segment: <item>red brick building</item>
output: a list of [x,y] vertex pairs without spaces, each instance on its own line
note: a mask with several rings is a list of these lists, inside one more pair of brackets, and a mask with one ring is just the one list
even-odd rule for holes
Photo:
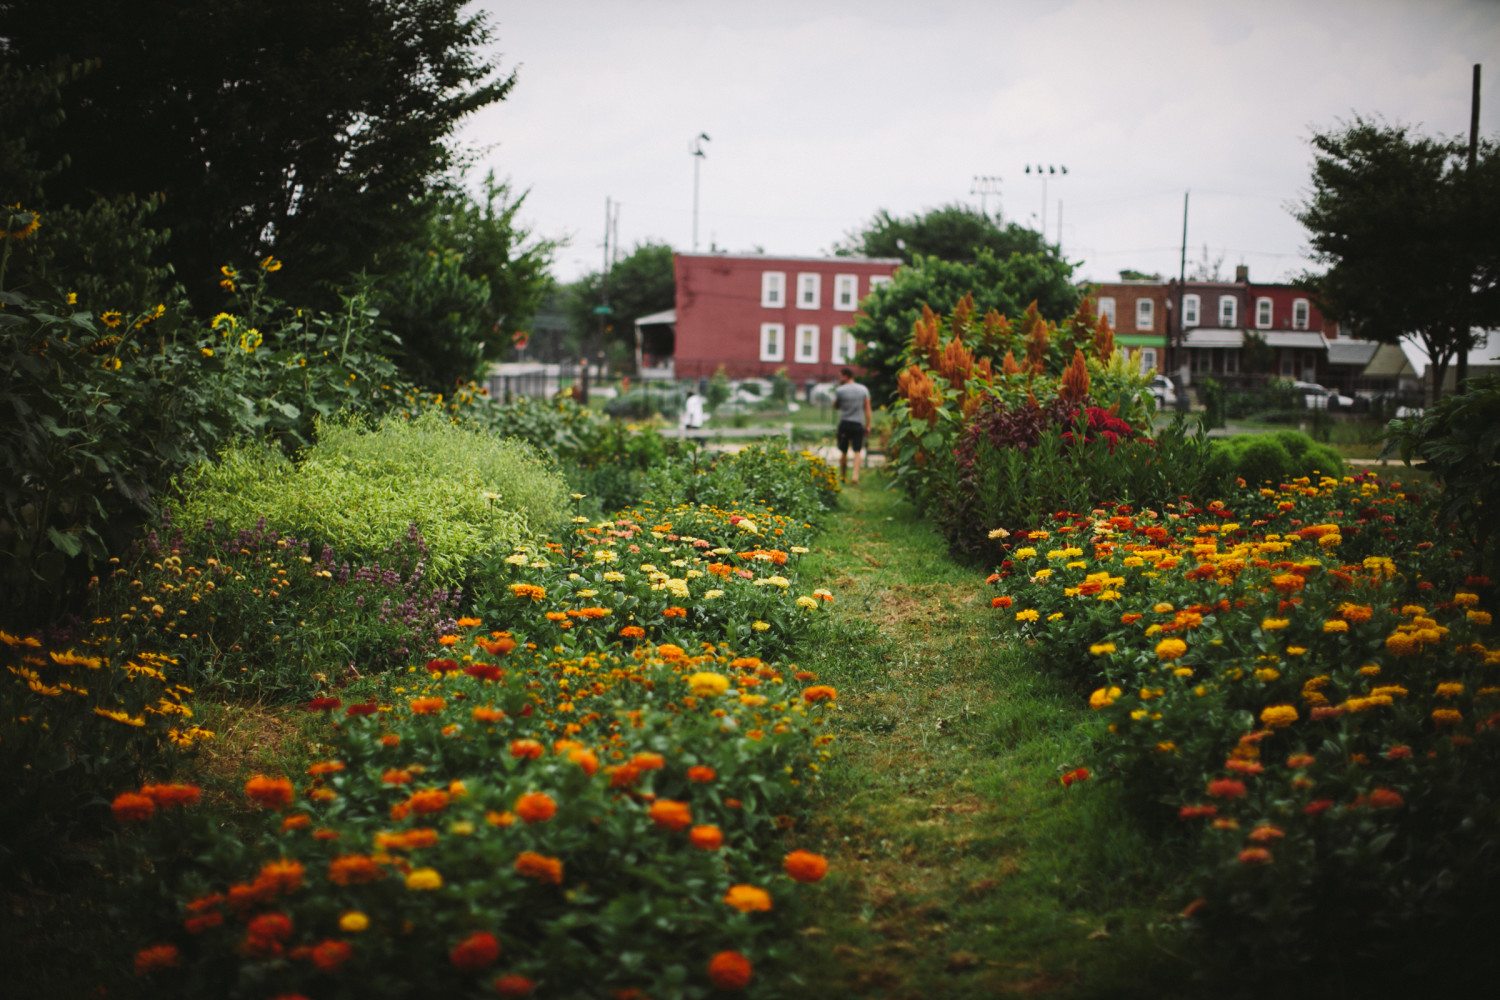
[[861,301],[875,285],[890,281],[900,263],[899,259],[783,257],[761,255],[679,254],[674,256],[675,305],[670,346],[659,335],[648,352],[659,364],[669,355],[675,378],[686,379],[710,377],[721,364],[730,378],[767,377],[784,367],[792,381],[831,381],[856,352],[849,331]]
[[1167,286],[1159,279],[1123,279],[1119,282],[1102,283],[1094,286],[1091,292],[1097,312],[1108,319],[1115,332],[1116,348],[1138,355],[1141,370],[1147,372],[1159,369],[1165,364],[1166,333],[1169,316]]

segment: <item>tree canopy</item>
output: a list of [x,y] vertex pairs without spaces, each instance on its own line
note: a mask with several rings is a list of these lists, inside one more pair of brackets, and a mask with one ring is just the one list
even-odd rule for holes
[[867,384],[878,401],[892,398],[903,351],[924,304],[938,314],[950,313],[964,295],[972,292],[977,316],[993,309],[1010,318],[1019,317],[1033,300],[1043,318],[1060,321],[1075,311],[1081,294],[1071,281],[1073,267],[1053,253],[1017,253],[1001,258],[987,248],[980,248],[970,263],[918,256],[911,265],[900,268],[891,283],[876,290],[861,303],[861,309],[850,331],[861,348],[855,360],[865,369]]
[[516,76],[499,72],[480,50],[490,37],[484,16],[464,14],[465,0],[224,0],[210,5],[184,5],[173,0],[0,0],[0,49],[8,74],[67,77],[62,83],[62,112],[30,135],[31,191],[4,193],[38,199],[48,208],[81,208],[99,198],[161,196],[152,226],[171,232],[167,257],[200,306],[216,294],[218,264],[272,253],[293,263],[282,284],[298,299],[364,271],[381,271],[383,256],[422,235],[427,223],[425,199],[456,163],[450,137],[463,116],[506,97]]
[[881,209],[862,229],[848,233],[843,241],[835,246],[834,253],[843,256],[898,258],[910,265],[920,256],[969,263],[976,261],[980,250],[986,250],[1001,261],[1012,253],[1041,254],[1056,253],[1039,232],[1012,223],[1002,224],[996,219],[962,204],[956,203],[907,217],[893,217],[887,210]]
[[[613,265],[606,276],[598,272],[590,274],[571,286],[567,309],[571,333],[580,352],[592,353],[603,350],[621,358],[633,351],[634,323],[637,318],[674,307],[675,281],[673,266],[673,249],[665,243],[647,241],[636,245],[630,254]],[[606,290],[610,312],[605,318],[603,343],[599,341],[600,317],[594,310],[605,302]]]
[[1440,394],[1449,363],[1471,346],[1471,328],[1500,324],[1500,163],[1493,143],[1481,143],[1477,170],[1469,176],[1465,141],[1416,135],[1404,126],[1383,124],[1357,118],[1349,125],[1313,136],[1314,162],[1311,193],[1295,215],[1309,231],[1315,259],[1328,270],[1307,278],[1325,313],[1348,325],[1358,336],[1391,344],[1410,333],[1420,340],[1431,358],[1434,396]]

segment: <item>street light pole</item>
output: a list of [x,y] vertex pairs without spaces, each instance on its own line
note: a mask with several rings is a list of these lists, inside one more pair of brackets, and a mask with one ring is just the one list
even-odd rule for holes
[[981,214],[988,218],[986,207],[986,198],[988,194],[1000,194],[1000,185],[1002,178],[998,175],[974,175],[971,187],[971,194],[978,194],[981,199]]
[[[1035,173],[1042,179],[1042,205],[1040,231],[1045,241],[1047,226],[1047,188],[1048,178],[1059,174],[1066,176],[1069,171],[1065,165],[1039,164],[1035,166]],[[1033,167],[1028,164],[1023,171],[1027,174],[1033,173]],[[1059,243],[1062,236],[1059,231]]]
[[694,161],[693,217],[692,249],[696,254],[699,244],[698,235],[699,177],[701,162],[706,156],[706,152],[703,148],[703,143],[711,140],[707,133],[700,133],[693,141],[689,151]]

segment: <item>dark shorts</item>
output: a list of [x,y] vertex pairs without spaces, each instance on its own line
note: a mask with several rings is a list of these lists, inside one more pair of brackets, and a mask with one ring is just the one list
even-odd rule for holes
[[847,452],[851,449],[857,453],[863,451],[866,433],[866,428],[862,422],[852,421],[840,421],[837,428],[837,447],[840,452]]

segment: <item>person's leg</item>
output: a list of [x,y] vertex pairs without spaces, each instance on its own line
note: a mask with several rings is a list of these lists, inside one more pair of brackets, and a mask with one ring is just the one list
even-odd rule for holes
[[861,450],[854,451],[854,457],[852,477],[849,481],[853,485],[859,485],[860,473],[862,462],[864,452]]

